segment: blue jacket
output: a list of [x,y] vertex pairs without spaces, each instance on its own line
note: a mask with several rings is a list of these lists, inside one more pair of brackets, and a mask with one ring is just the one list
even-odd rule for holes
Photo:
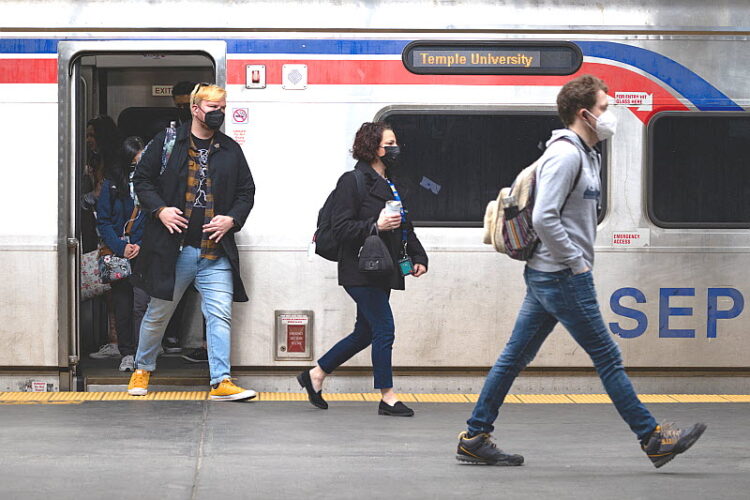
[[[124,235],[125,227],[133,212],[134,202],[130,196],[124,198],[118,197],[115,187],[108,178],[103,183],[96,207],[97,215],[97,226],[99,234],[104,243],[118,256],[124,257],[124,252],[127,242],[119,238]],[[144,211],[142,209],[138,214],[130,232],[130,243],[141,245],[145,219]]]

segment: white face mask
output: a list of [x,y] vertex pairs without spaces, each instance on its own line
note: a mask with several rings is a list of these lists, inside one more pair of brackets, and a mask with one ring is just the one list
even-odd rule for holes
[[586,122],[588,126],[592,128],[595,132],[599,141],[603,141],[611,138],[615,134],[617,126],[617,117],[609,110],[607,110],[598,117],[587,111],[588,114],[595,118],[596,122],[596,128],[592,127]]

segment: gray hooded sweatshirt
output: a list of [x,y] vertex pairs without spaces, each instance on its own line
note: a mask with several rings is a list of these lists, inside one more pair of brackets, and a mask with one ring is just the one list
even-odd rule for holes
[[[554,272],[569,268],[575,273],[582,272],[586,267],[593,268],[595,241],[601,193],[600,166],[600,155],[583,142],[576,133],[568,129],[560,129],[553,132],[536,171],[536,198],[532,216],[534,228],[539,236],[540,242],[528,264],[531,269],[547,272]],[[573,185],[580,168],[581,172],[578,182]],[[568,140],[558,140],[564,136]]]

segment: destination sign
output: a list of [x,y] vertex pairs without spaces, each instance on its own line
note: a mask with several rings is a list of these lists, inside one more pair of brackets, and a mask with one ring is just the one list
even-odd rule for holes
[[582,63],[582,53],[576,45],[569,42],[526,42],[522,43],[503,41],[463,42],[429,41],[418,41],[408,44],[402,55],[402,60],[409,71],[418,74],[446,74],[507,75],[528,74],[567,75],[576,72]]

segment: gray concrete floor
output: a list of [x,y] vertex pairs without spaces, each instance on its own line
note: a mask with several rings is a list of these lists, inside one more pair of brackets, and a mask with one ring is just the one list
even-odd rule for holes
[[750,499],[750,404],[650,404],[656,417],[686,425],[700,420],[709,423],[708,430],[693,448],[659,470],[653,468],[610,404],[547,405],[515,404],[503,408],[496,433],[501,448],[526,456],[525,466],[512,468],[459,465],[454,458],[456,438],[472,408],[467,404],[411,404],[418,414],[412,419],[377,416],[375,403],[332,402],[330,411],[315,410],[306,403],[286,402],[91,402],[78,405],[0,405],[0,498],[5,499],[264,499],[323,498],[327,499],[382,498],[417,499],[443,498],[576,499],[601,498],[646,499]]

